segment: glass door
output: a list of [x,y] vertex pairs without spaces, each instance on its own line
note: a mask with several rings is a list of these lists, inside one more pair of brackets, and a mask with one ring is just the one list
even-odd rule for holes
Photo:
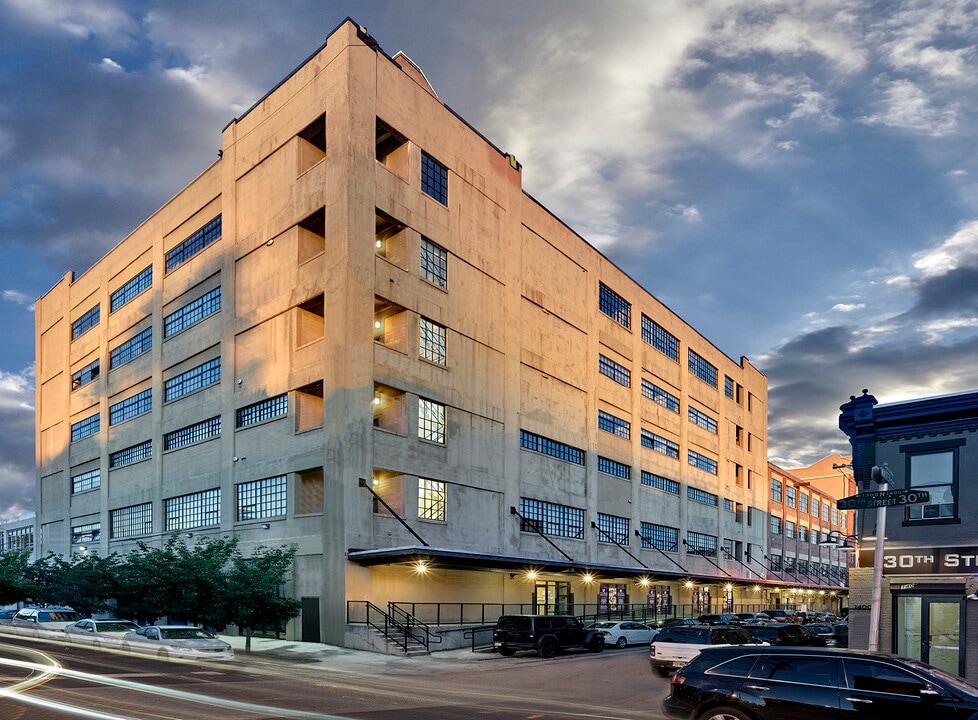
[[897,597],[896,610],[896,622],[895,653],[927,662],[956,676],[963,672],[962,636],[962,601],[938,595],[902,595]]

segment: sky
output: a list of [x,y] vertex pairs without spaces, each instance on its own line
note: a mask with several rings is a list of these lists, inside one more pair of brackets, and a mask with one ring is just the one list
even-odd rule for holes
[[34,302],[71,270],[78,276],[215,160],[224,128],[309,57],[347,16],[366,28],[389,56],[402,51],[420,66],[441,99],[496,146],[520,159],[525,190],[735,361],[746,355],[769,381],[769,459],[784,468],[799,467],[850,447],[837,426],[840,405],[866,388],[882,403],[978,389],[978,1],[763,0],[279,0],[0,0],[0,378],[0,521],[34,510]]

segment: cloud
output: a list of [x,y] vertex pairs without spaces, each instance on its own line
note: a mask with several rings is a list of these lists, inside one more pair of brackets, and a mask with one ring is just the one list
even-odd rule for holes
[[840,303],[832,306],[833,311],[848,313],[863,309],[866,307],[865,303]]
[[21,292],[10,290],[0,291],[0,299],[19,305],[28,309],[33,312],[34,306],[33,298]]
[[0,372],[0,519],[11,518],[34,509],[35,488],[34,427],[34,372],[32,367],[19,373]]
[[875,113],[861,117],[860,121],[870,125],[879,124],[936,136],[946,135],[957,129],[958,103],[949,103],[943,108],[935,107],[933,99],[919,86],[907,79],[898,80],[880,80],[883,88],[879,102],[881,109]]

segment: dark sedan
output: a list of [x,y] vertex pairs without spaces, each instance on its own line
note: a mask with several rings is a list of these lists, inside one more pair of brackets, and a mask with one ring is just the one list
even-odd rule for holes
[[753,625],[744,626],[756,641],[781,646],[826,646],[826,640],[812,632],[805,626],[792,623],[783,623],[779,624]]

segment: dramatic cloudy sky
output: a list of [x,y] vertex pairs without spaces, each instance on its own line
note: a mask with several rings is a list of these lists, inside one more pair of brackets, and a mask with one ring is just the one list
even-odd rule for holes
[[968,0],[895,1],[845,0],[491,0],[281,0],[140,0],[0,0],[0,445],[0,519],[33,509],[33,302],[70,270],[80,273],[214,160],[222,128],[309,56],[347,15],[366,27],[390,56],[402,50],[421,67],[442,99],[501,149],[515,153],[523,164],[525,188],[731,357],[748,356],[770,379],[770,458],[788,468],[849,447],[837,429],[838,405],[867,387],[883,402],[978,388],[978,3]]

